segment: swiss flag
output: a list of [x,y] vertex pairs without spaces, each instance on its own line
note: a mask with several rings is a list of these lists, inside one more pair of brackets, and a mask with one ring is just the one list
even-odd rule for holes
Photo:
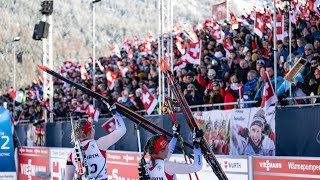
[[262,38],[265,26],[264,15],[259,12],[256,12],[255,20],[254,29],[254,33],[258,35],[261,39]]
[[111,49],[111,54],[113,55],[117,55],[115,56],[121,57],[120,50],[117,44],[115,44]]
[[116,130],[116,125],[115,118],[113,117],[109,119],[108,120],[100,126],[109,134],[115,130]]
[[116,78],[116,74],[113,72],[106,66],[105,68],[106,72],[106,77],[108,82],[108,86],[110,90],[112,90],[114,86],[114,81]]
[[223,43],[223,47],[226,52],[226,57],[229,58],[230,56],[230,51],[233,50],[232,42],[231,41],[230,37],[228,37]]
[[263,108],[265,112],[268,108],[269,108],[269,106],[277,102],[278,100],[276,94],[275,94],[271,83],[268,75],[266,71],[264,74],[264,84],[263,95],[261,104],[261,108]]
[[157,105],[158,104],[158,100],[154,96],[148,89],[145,85],[143,85],[142,90],[142,96],[141,94],[140,98],[146,110],[148,115],[150,115],[153,111]]
[[187,53],[183,56],[181,58],[182,60],[187,62],[191,64],[200,64],[201,52],[201,41],[195,43],[190,41],[189,40],[188,49]]
[[97,122],[98,122],[98,120],[100,113],[98,109],[94,106],[91,104],[89,105],[88,106],[86,110],[86,114],[88,115],[89,121],[93,122],[91,121],[93,120]]
[[215,25],[212,29],[212,36],[217,42],[218,43],[222,44],[225,36],[225,34],[222,30],[221,26],[219,24],[215,24]]
[[235,13],[230,13],[231,25],[232,30],[238,29],[239,25],[238,24],[238,18],[233,14]]

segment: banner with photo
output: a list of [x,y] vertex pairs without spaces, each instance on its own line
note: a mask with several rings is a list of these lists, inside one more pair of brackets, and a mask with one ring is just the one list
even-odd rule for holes
[[233,114],[233,118],[231,121],[231,130],[230,151],[230,155],[243,155],[266,156],[275,156],[275,106],[270,106],[265,113],[261,108],[235,109]]
[[224,155],[229,155],[230,135],[230,128],[229,124],[233,117],[233,114],[234,110],[214,110],[212,111],[198,112],[194,114],[194,116],[197,120],[198,124],[205,134],[205,138],[215,154]]

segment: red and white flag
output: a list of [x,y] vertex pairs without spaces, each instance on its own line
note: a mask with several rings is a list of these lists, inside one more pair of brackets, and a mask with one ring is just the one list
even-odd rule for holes
[[139,38],[137,36],[133,36],[134,46],[138,47],[139,45]]
[[121,61],[117,61],[117,65],[121,73],[122,77],[126,77],[126,74],[128,71],[129,70],[128,67],[123,66],[121,63]]
[[128,39],[126,37],[122,42],[124,49],[125,47],[126,52],[128,52],[131,47],[131,45]]
[[187,62],[191,64],[200,64],[201,54],[201,41],[195,43],[190,41],[189,41],[187,53],[183,56],[181,58],[182,60]]
[[116,124],[115,119],[116,118],[112,117],[111,118],[106,121],[106,122],[101,125],[102,128],[109,134],[115,130],[116,130]]
[[185,68],[187,64],[190,64],[186,62],[180,58],[174,65],[174,71],[175,71]]
[[148,115],[150,115],[153,111],[157,105],[158,104],[158,100],[156,98],[149,90],[146,86],[147,85],[143,85],[142,90],[142,95],[140,97],[143,104],[146,110]]
[[108,86],[110,90],[112,90],[114,86],[114,82],[116,78],[116,74],[112,71],[106,66],[105,68],[106,72],[106,78],[108,82]]
[[222,30],[221,26],[219,24],[215,24],[215,25],[212,29],[212,33],[211,31],[212,36],[217,42],[218,43],[222,44],[225,37],[225,34]]
[[181,33],[182,29],[181,25],[179,24],[175,24],[173,27],[173,35],[176,35]]
[[177,34],[176,39],[175,41],[174,41],[176,45],[177,48],[182,55],[184,55],[186,52],[186,48],[185,44],[182,43],[183,40],[182,39],[179,34],[178,36]]
[[98,109],[94,106],[91,104],[89,104],[86,110],[86,113],[88,116],[89,121],[92,122],[93,119],[95,121],[98,122],[98,120],[100,113]]
[[147,37],[147,41],[151,43],[154,41],[155,41],[155,39],[152,33],[150,32],[149,32]]
[[120,50],[117,44],[115,44],[111,49],[111,55],[115,55],[119,57],[121,57]]
[[130,101],[135,107],[135,108],[139,110],[140,109],[137,103],[136,101],[135,103],[134,96],[135,95],[131,94],[129,95]]
[[[103,73],[104,69],[104,68],[99,59],[97,59],[96,62],[99,67],[100,71],[102,71]],[[87,64],[86,63],[86,65],[87,65]]]
[[232,30],[238,29],[239,25],[238,22],[238,18],[233,14],[235,13],[230,13],[231,25]]
[[229,58],[230,56],[230,51],[234,50],[233,49],[233,47],[230,37],[228,37],[223,43],[223,47],[226,52],[226,57]]
[[264,15],[259,12],[256,12],[254,27],[254,33],[256,34],[261,38],[262,38],[265,26]]
[[265,112],[269,107],[269,106],[277,102],[278,100],[276,95],[274,91],[268,74],[265,71],[264,76],[264,84],[263,95],[261,105],[261,109],[262,107]]
[[283,26],[282,28],[283,24],[283,20],[282,22],[283,19],[281,14],[277,14],[276,19],[276,39],[279,40],[283,40]]
[[80,68],[81,79],[86,80],[88,75],[87,71],[84,65],[81,63]]
[[[191,41],[194,43],[200,42],[199,41],[199,39],[196,33],[192,30],[186,30],[187,28],[188,27],[184,27],[184,28],[183,32],[186,37]],[[184,25],[186,26],[188,25]]]

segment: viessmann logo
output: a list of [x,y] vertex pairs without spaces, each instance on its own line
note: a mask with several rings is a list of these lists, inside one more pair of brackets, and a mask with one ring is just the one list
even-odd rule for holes
[[268,171],[271,169],[280,169],[282,168],[282,164],[280,163],[273,163],[268,161],[270,160],[266,160],[266,162],[259,162],[260,167],[262,168],[266,168],[267,172]]

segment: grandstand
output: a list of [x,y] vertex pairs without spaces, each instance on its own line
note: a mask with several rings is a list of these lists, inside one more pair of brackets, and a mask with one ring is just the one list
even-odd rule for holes
[[[151,121],[168,130],[172,125],[170,117],[163,112],[164,98],[171,95],[170,88],[156,62],[160,55],[172,65],[171,69],[189,106],[193,112],[199,127],[205,131],[205,137],[213,151],[217,155],[221,165],[231,179],[263,179],[262,175],[271,176],[268,171],[279,174],[274,177],[280,179],[287,175],[293,178],[309,177],[320,178],[318,151],[320,147],[319,131],[320,127],[318,122],[320,97],[320,17],[318,1],[308,1],[303,4],[299,1],[293,1],[291,5],[292,10],[289,15],[288,6],[277,5],[277,14],[274,18],[273,9],[267,6],[256,7],[241,16],[237,16],[230,11],[230,20],[220,21],[208,18],[191,25],[179,23],[173,24],[171,33],[163,33],[159,36],[151,33],[144,37],[130,39],[125,36],[121,45],[114,45],[109,56],[88,57],[86,61],[78,62],[66,59],[56,71],[62,76],[103,96],[111,102],[116,102],[146,117]],[[105,132],[105,121],[110,121],[111,115],[106,105],[60,79],[54,78],[52,82],[45,76],[41,75],[26,87],[16,88],[12,87],[4,94],[0,96],[0,106],[9,110],[11,122],[15,127],[15,146],[20,146],[18,155],[22,160],[19,177],[27,178],[30,174],[24,172],[28,163],[23,158],[29,155],[23,153],[29,150],[43,158],[51,159],[46,168],[38,167],[39,171],[51,172],[51,177],[62,178],[61,170],[55,171],[55,163],[63,163],[64,155],[56,156],[60,153],[68,154],[71,150],[62,148],[73,147],[70,143],[71,119],[86,118],[97,121],[96,137],[101,137]],[[138,144],[133,144],[139,135],[134,123],[125,118],[128,136],[121,139],[116,145],[112,146],[109,159],[111,180],[121,171],[112,156],[134,157],[138,156]],[[137,179],[136,170],[129,168],[137,163],[124,159],[123,164],[128,163],[129,173],[121,172],[123,177]],[[186,142],[191,142],[187,124],[182,123],[182,134]],[[251,127],[257,125],[257,121],[261,121],[259,138],[251,134]],[[142,129],[141,133],[142,146],[151,134]],[[213,172],[205,168],[200,175],[202,180]],[[52,95],[43,89],[53,83]],[[185,122],[183,114],[177,112],[179,122]],[[176,154],[175,161],[182,161],[182,156]],[[51,104],[46,96],[51,96],[53,103]],[[23,146],[45,146],[31,148]],[[283,170],[286,163],[288,163],[288,169]],[[51,122],[49,115],[53,117]]]

